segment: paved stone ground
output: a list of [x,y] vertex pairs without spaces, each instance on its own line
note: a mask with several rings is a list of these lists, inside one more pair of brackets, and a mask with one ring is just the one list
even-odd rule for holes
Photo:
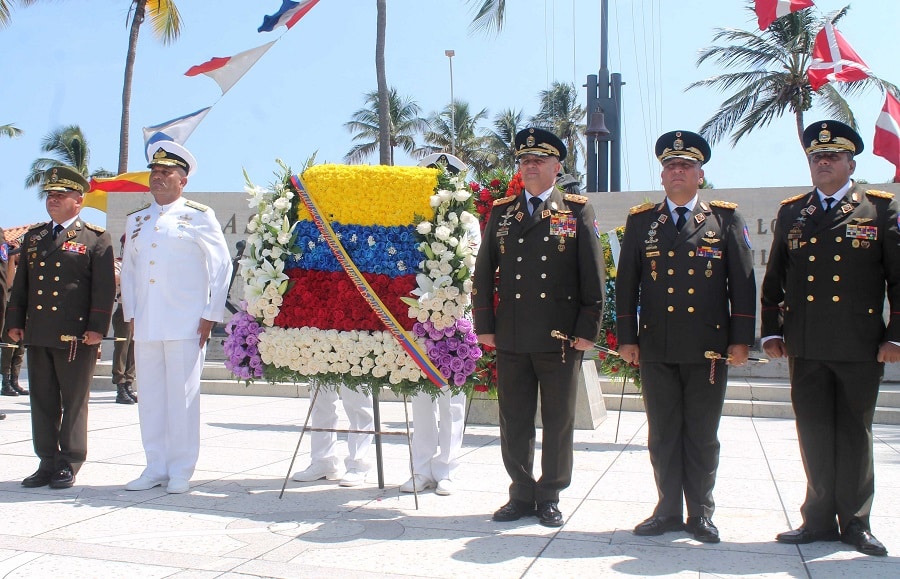
[[[326,481],[303,484],[290,481],[284,499],[277,498],[308,409],[308,400],[243,396],[203,395],[201,456],[190,493],[170,496],[159,488],[142,492],[124,492],[123,485],[140,474],[144,463],[139,436],[137,407],[114,404],[115,392],[93,392],[91,401],[89,459],[72,490],[25,489],[18,483],[38,466],[32,450],[27,398],[0,397],[0,409],[9,415],[0,425],[0,577],[127,577],[131,578],[296,577],[649,577],[899,577],[900,557],[869,558],[838,542],[793,547],[774,542],[774,534],[800,524],[798,509],[806,487],[792,420],[724,417],[721,428],[722,456],[716,495],[718,508],[714,519],[724,539],[719,545],[703,545],[678,532],[655,538],[635,537],[630,529],[651,513],[656,497],[646,446],[646,421],[643,413],[623,412],[616,441],[617,413],[594,431],[576,431],[575,478],[559,504],[568,521],[560,530],[541,527],[533,518],[516,523],[494,524],[489,515],[506,500],[507,477],[501,465],[497,427],[470,427],[466,432],[457,493],[447,498],[423,492],[416,510],[413,496],[398,493],[398,485],[408,478],[408,453],[404,437],[384,437],[385,489],[379,490],[374,473],[366,486],[348,489]],[[876,499],[872,529],[893,553],[900,555],[900,426],[876,426]],[[382,403],[383,428],[404,428],[402,403]],[[293,471],[306,467],[309,444],[304,440]]]

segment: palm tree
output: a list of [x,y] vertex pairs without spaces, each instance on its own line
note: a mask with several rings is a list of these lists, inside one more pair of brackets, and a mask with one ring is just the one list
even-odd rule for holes
[[11,124],[4,125],[0,125],[0,135],[5,136],[9,138],[14,138],[22,134],[22,130],[17,128]]
[[[111,177],[114,173],[101,169],[91,172],[89,168],[90,156],[90,150],[89,145],[82,131],[78,125],[69,125],[52,131],[42,139],[41,150],[51,155],[36,159],[32,164],[25,182],[25,187],[29,188],[41,185],[45,173],[49,168],[62,164],[73,168],[86,177]],[[42,190],[38,195],[41,199],[44,195]]]
[[523,127],[523,114],[521,110],[506,109],[495,116],[493,123],[494,130],[487,133],[487,141],[486,146],[496,159],[496,165],[508,171],[515,165],[515,136]]
[[455,150],[455,155],[471,167],[472,174],[482,175],[496,164],[496,157],[487,146],[488,138],[479,133],[478,124],[487,118],[487,110],[483,109],[473,115],[467,102],[456,100],[451,104],[446,106],[442,111],[431,114],[428,120],[429,127],[423,136],[426,146],[422,149],[427,153],[446,151]]
[[[10,21],[11,17],[10,8],[13,4],[13,0],[0,0],[0,28],[5,27]],[[23,6],[27,6],[37,1],[38,0],[18,0],[18,3]]]
[[[715,114],[701,127],[700,132],[711,144],[730,134],[732,146],[755,129],[766,126],[789,111],[794,115],[798,137],[802,144],[804,125],[803,114],[815,104],[823,108],[830,117],[855,127],[855,118],[849,105],[840,92],[851,95],[876,86],[881,90],[898,91],[895,86],[874,76],[862,81],[841,84],[839,89],[832,82],[813,92],[807,74],[816,35],[827,19],[834,23],[846,15],[849,5],[825,17],[818,17],[812,9],[806,9],[778,18],[766,31],[748,31],[730,28],[717,30],[713,42],[723,41],[730,44],[710,46],[700,51],[697,61],[698,65],[710,59],[723,67],[745,68],[739,71],[717,75],[691,84],[686,88],[715,87],[723,90],[738,89],[735,93],[726,99]],[[754,3],[748,0],[746,9],[754,11]]]
[[130,27],[122,96],[122,113],[120,129],[120,139],[118,165],[118,174],[127,172],[130,116],[130,106],[134,65],[140,28],[149,14],[153,35],[165,45],[170,44],[179,38],[182,27],[180,14],[173,0],[132,0],[128,18],[125,23]]
[[476,8],[476,13],[470,25],[470,29],[474,31],[482,30],[489,33],[492,29],[496,29],[497,34],[501,31],[504,21],[506,4],[506,0],[467,0],[470,5],[476,5],[480,3],[480,7]]
[[[388,151],[388,162],[383,164],[393,165],[395,147],[400,147],[410,155],[421,156],[415,137],[428,129],[427,122],[420,116],[421,110],[418,104],[409,97],[402,97],[398,95],[396,88],[392,87],[389,91],[387,106],[388,112],[389,146],[381,149]],[[349,163],[360,163],[379,149],[381,125],[379,121],[384,115],[379,113],[381,100],[378,91],[371,91],[365,95],[366,106],[353,113],[351,121],[344,124],[345,129],[354,134],[352,140],[359,142],[345,155],[344,160]]]
[[388,125],[387,119],[393,119],[389,104],[390,96],[386,78],[386,71],[384,54],[385,50],[386,24],[386,0],[377,0],[376,61],[377,91],[378,98],[377,105],[379,123],[378,128],[379,159],[381,165],[393,165],[393,150],[392,127]]
[[563,163],[563,171],[577,177],[581,174],[577,171],[579,154],[585,154],[585,145],[579,136],[585,132],[585,110],[577,101],[577,92],[574,84],[554,81],[549,89],[540,92],[541,110],[532,118],[532,122],[556,134],[565,144],[568,151],[568,155]]

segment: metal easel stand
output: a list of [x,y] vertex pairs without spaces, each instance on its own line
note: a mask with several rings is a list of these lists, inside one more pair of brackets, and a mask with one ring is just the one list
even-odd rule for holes
[[[406,427],[405,431],[381,431],[379,396],[379,388],[374,388],[372,392],[373,404],[373,417],[375,430],[339,429],[309,427],[309,423],[314,405],[318,396],[321,385],[317,383],[311,397],[309,409],[287,472],[285,476],[279,498],[283,496],[305,433],[310,432],[348,433],[361,434],[372,434],[374,438],[376,454],[376,468],[378,480],[378,489],[385,489],[383,468],[382,435],[389,435],[406,436],[409,454],[410,474],[412,478],[412,454],[408,412],[406,394],[403,398]],[[418,495],[414,488],[415,506],[418,511]]]

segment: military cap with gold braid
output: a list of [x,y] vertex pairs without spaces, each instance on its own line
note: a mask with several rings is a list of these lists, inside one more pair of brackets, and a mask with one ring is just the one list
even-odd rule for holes
[[179,144],[172,141],[157,141],[149,145],[147,150],[149,162],[148,168],[152,168],[154,165],[171,166],[179,167],[184,170],[188,177],[192,175],[196,168],[197,164],[196,160],[193,156],[186,148]]
[[518,132],[515,137],[515,158],[518,160],[520,156],[527,154],[541,156],[556,156],[561,163],[566,158],[567,150],[564,144],[557,136],[550,132],[539,128],[532,127],[524,129]]
[[44,174],[44,180],[42,186],[42,191],[46,192],[53,191],[64,191],[68,190],[75,191],[82,195],[90,189],[90,185],[86,178],[76,170],[70,167],[60,166],[49,168]]
[[803,144],[808,155],[819,152],[850,152],[853,156],[861,153],[864,148],[864,142],[856,131],[846,124],[832,120],[826,120],[813,123],[806,128],[803,133]]
[[698,162],[702,165],[709,161],[711,156],[711,150],[709,145],[703,137],[696,133],[688,131],[671,131],[660,136],[656,142],[655,153],[659,161],[663,164],[669,159],[680,158]]

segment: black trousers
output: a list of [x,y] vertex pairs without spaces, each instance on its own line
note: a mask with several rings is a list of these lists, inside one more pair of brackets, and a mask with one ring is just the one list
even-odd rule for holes
[[112,322],[115,338],[127,338],[127,340],[114,342],[112,373],[112,380],[114,384],[119,385],[127,383],[133,383],[135,379],[135,358],[133,336],[133,325],[124,320],[123,307],[120,302],[113,315]]
[[[559,501],[559,492],[568,487],[572,477],[574,424],[576,394],[583,353],[567,347],[564,364],[560,352],[538,353],[519,353],[497,350],[498,394],[502,460],[512,482],[509,489],[509,498],[527,502]],[[536,433],[535,424],[538,396],[540,396],[543,429],[540,480],[534,480],[533,469]]]
[[714,384],[710,383],[710,363],[672,364],[641,361],[640,367],[643,397],[648,421],[648,446],[658,492],[658,501],[654,515],[683,517],[682,496],[689,516],[712,517],[715,506],[712,492],[715,484],[720,448],[717,433],[724,404],[728,368],[723,361],[716,362]]
[[805,527],[814,531],[834,528],[836,516],[843,531],[852,520],[858,520],[865,529],[869,529],[869,518],[874,495],[874,467],[872,426],[879,386],[885,365],[875,362],[837,362],[791,358],[789,362],[792,403],[795,414],[800,449],[807,478],[807,494],[801,512]]
[[70,352],[69,348],[49,348],[38,346],[28,346],[28,364],[33,443],[36,455],[40,458],[40,470],[53,471],[69,463],[76,474],[87,457],[87,435],[88,405],[98,346],[85,346],[79,342],[74,360],[69,361]]

